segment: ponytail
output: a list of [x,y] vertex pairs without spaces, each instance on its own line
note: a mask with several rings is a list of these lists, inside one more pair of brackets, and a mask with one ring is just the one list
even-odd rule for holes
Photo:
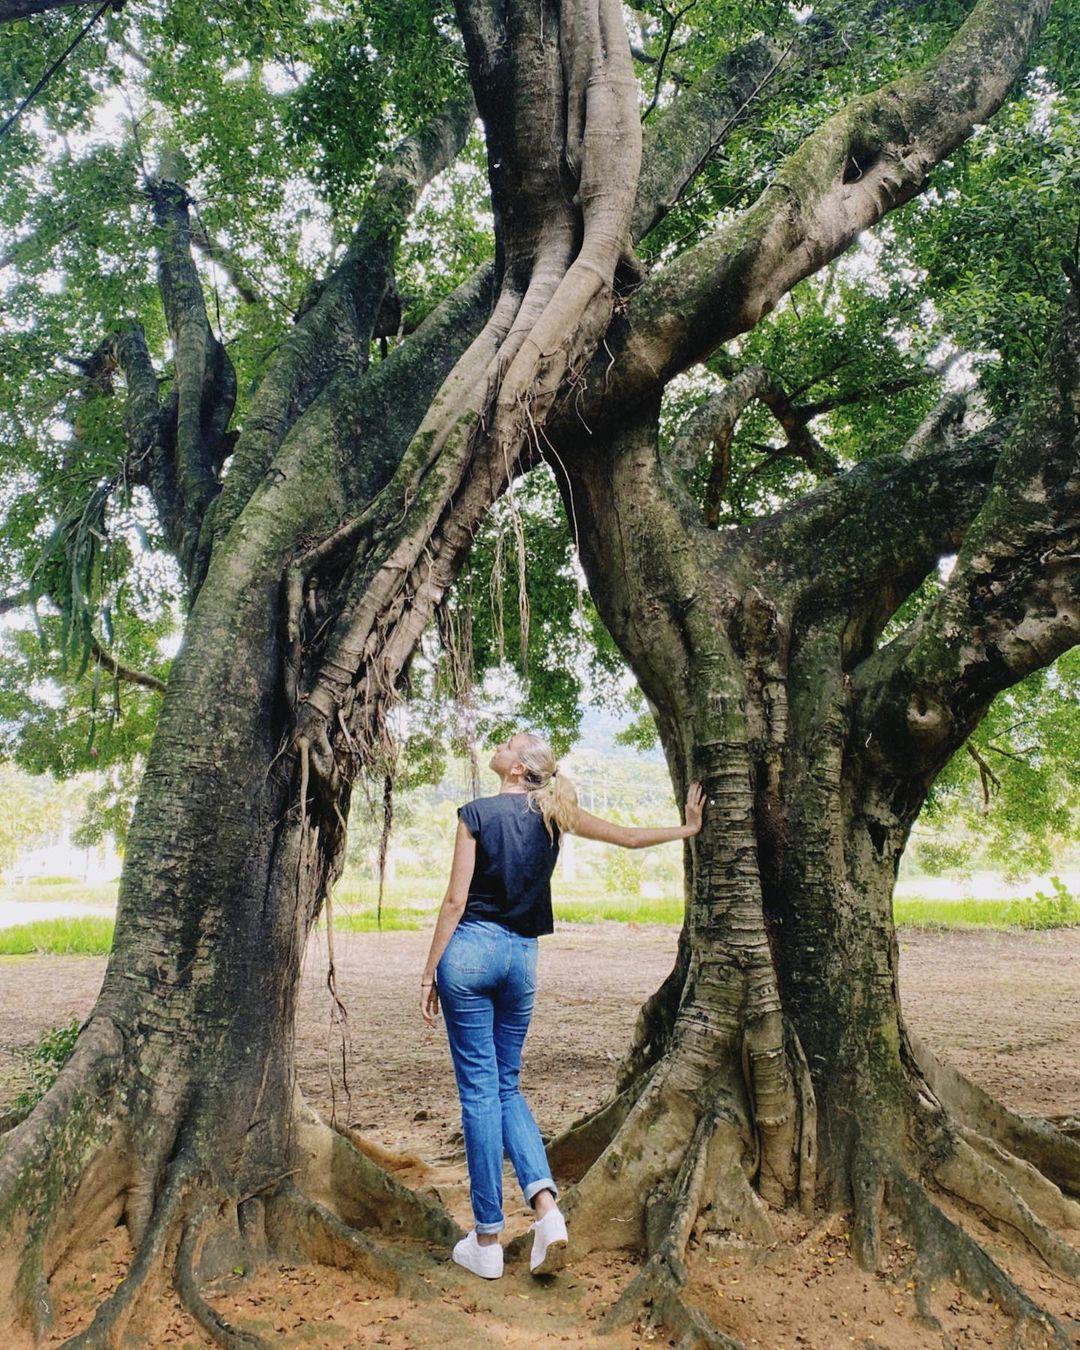
[[550,838],[554,842],[552,822],[558,825],[561,832],[572,831],[576,828],[579,806],[576,789],[568,776],[557,767],[552,749],[542,738],[531,732],[525,732],[526,742],[516,753],[526,768],[525,785],[529,808],[540,810]]

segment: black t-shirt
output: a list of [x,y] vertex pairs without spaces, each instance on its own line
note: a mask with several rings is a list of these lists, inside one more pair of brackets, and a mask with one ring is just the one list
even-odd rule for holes
[[527,793],[505,792],[478,798],[458,808],[458,814],[476,841],[476,859],[463,917],[494,920],[527,937],[554,932],[550,880],[559,851],[560,830],[555,821],[551,822],[553,841],[549,837],[539,806],[529,808]]

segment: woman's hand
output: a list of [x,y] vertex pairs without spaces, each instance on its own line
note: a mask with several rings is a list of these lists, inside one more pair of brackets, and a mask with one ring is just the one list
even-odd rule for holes
[[702,816],[705,799],[704,791],[699,782],[695,781],[690,786],[687,797],[685,811],[686,824],[694,827],[694,834],[700,832],[702,825]]
[[434,982],[430,984],[423,984],[421,988],[421,1013],[426,1023],[433,1028],[439,1011],[439,1001],[437,987]]

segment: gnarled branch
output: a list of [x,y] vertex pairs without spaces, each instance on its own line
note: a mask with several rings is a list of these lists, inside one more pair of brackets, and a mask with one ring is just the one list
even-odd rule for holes
[[772,593],[788,595],[791,608],[843,608],[875,594],[885,585],[923,576],[943,554],[954,550],[984,502],[998,458],[1012,422],[1001,421],[960,441],[910,459],[901,454],[876,456],[823,483],[792,504],[751,525],[753,552],[769,581]]
[[160,175],[147,185],[160,235],[157,250],[159,287],[174,351],[176,409],[175,428],[175,484],[181,512],[179,558],[185,577],[192,578],[202,567],[200,533],[210,505],[219,491],[219,474],[226,452],[225,435],[236,400],[236,375],[225,349],[210,327],[201,281],[194,263],[188,209],[191,199],[174,176],[173,156],[167,152]]
[[602,403],[592,414],[616,418],[632,416],[634,401],[647,399],[676,373],[701,360],[721,344],[754,327],[794,285],[843,252],[860,233],[923,190],[931,171],[1003,103],[1048,15],[1051,0],[981,0],[946,48],[920,69],[852,101],[812,134],[784,164],[756,202],[713,236],[685,251],[635,292],[623,331],[608,336],[614,366],[605,384],[598,369],[591,383],[603,388]]
[[369,344],[374,334],[399,239],[424,187],[456,158],[469,134],[476,113],[470,96],[452,101],[427,128],[401,142],[376,180],[370,199],[341,260],[324,280],[310,289],[294,326],[276,350],[250,404],[215,512],[213,531],[216,539],[224,536],[270,464],[289,429],[341,369],[354,378],[368,367]]
[[935,601],[892,642],[861,664],[853,676],[861,725],[884,757],[911,774],[942,763],[965,739],[995,694],[1043,667],[1080,641],[1080,274],[1069,264],[1071,284],[1059,326],[1048,349],[1036,386],[998,459],[988,497],[965,537],[952,572]]

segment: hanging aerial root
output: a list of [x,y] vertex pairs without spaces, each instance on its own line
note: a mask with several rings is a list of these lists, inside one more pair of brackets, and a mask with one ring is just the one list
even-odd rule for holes
[[925,1319],[934,1322],[929,1307],[929,1291],[937,1280],[949,1279],[976,1297],[991,1296],[1016,1323],[1016,1333],[1021,1334],[1026,1325],[1038,1326],[1059,1350],[1068,1350],[1072,1343],[1068,1332],[1061,1322],[1037,1304],[997,1265],[983,1248],[933,1202],[922,1185],[897,1168],[886,1176],[885,1199],[887,1207],[899,1220],[915,1250],[917,1303]]
[[236,1328],[205,1300],[201,1292],[197,1275],[200,1255],[206,1236],[211,1214],[209,1207],[205,1207],[185,1222],[176,1262],[175,1283],[182,1305],[199,1326],[203,1328],[216,1344],[227,1350],[268,1350],[268,1342],[253,1333]]
[[396,1292],[416,1299],[429,1297],[431,1291],[416,1274],[410,1261],[404,1256],[344,1223],[323,1206],[310,1199],[291,1183],[285,1182],[268,1200],[266,1206],[266,1229],[268,1241],[276,1252],[287,1259],[302,1259],[344,1270],[359,1271]]
[[934,1169],[935,1179],[948,1191],[1019,1232],[1051,1268],[1070,1279],[1080,1281],[1080,1254],[1039,1218],[1006,1177],[962,1138],[956,1138],[953,1152]]

